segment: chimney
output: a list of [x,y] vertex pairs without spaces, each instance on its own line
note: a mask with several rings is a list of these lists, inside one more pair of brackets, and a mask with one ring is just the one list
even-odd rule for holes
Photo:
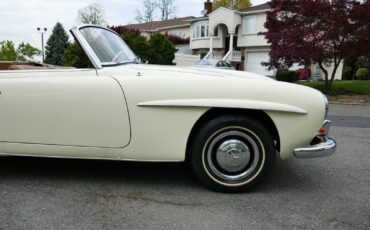
[[210,0],[206,0],[208,1],[204,2],[204,13],[205,11],[204,15],[212,13],[212,10],[213,4]]

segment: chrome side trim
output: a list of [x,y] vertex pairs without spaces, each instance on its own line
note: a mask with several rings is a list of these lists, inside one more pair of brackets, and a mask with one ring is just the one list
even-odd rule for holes
[[149,101],[141,102],[137,104],[140,107],[195,107],[218,108],[234,108],[251,109],[255,109],[271,111],[278,111],[295,113],[302,114],[307,114],[307,111],[299,107],[286,104],[277,103],[265,101],[249,100],[227,99],[178,99],[176,100],[169,100]]
[[92,63],[96,69],[100,69],[102,68],[102,64],[98,57],[97,57],[95,53],[84,37],[81,33],[78,27],[73,27],[70,31],[74,37],[81,46]]
[[182,160],[147,160],[139,159],[125,158],[107,157],[109,158],[97,157],[81,157],[65,156],[47,155],[43,155],[23,154],[18,154],[10,153],[12,154],[6,153],[4,153],[0,152],[0,157],[6,157],[10,156],[19,157],[35,157],[40,158],[68,159],[73,159],[92,160],[98,160],[117,161],[137,162],[185,162]]

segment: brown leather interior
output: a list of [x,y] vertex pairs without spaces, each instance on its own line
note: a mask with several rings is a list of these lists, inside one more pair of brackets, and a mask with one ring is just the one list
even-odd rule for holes
[[42,66],[25,65],[24,65],[12,65],[8,67],[8,70],[26,70],[41,69],[49,69],[48,67]]
[[38,63],[24,62],[16,62],[0,61],[0,70],[27,70],[54,69],[73,69],[73,67],[59,66],[47,65]]

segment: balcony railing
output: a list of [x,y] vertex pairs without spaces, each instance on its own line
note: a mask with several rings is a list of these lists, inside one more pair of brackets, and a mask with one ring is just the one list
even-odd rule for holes
[[232,52],[230,51],[224,56],[222,60],[225,60],[235,62],[241,62],[241,53],[242,52],[238,51],[233,50]]
[[223,57],[223,52],[212,52],[212,59],[214,59],[221,60]]
[[241,62],[241,52],[239,51],[234,51],[231,52],[230,50],[225,56],[223,52],[217,51],[212,51],[214,52],[209,51],[209,53],[203,58],[206,59],[212,59],[223,60],[235,62]]
[[229,61],[240,62],[241,62],[241,51],[233,51],[231,56],[231,60]]

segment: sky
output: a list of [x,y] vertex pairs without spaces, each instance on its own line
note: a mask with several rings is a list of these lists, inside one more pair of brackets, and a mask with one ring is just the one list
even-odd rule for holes
[[[33,46],[41,49],[41,39],[40,35],[37,31],[37,27],[46,28],[48,29],[44,39],[45,44],[52,29],[57,22],[61,22],[67,31],[72,27],[77,24],[77,14],[78,10],[92,3],[98,3],[102,5],[105,11],[106,19],[110,25],[123,25],[131,23],[135,23],[136,10],[142,6],[142,0],[0,0],[0,41],[7,40],[12,40],[17,45],[21,42],[29,43]],[[189,16],[201,16],[201,11],[205,0],[176,0],[176,17]],[[250,0],[253,5],[261,4],[267,2],[267,0]]]

